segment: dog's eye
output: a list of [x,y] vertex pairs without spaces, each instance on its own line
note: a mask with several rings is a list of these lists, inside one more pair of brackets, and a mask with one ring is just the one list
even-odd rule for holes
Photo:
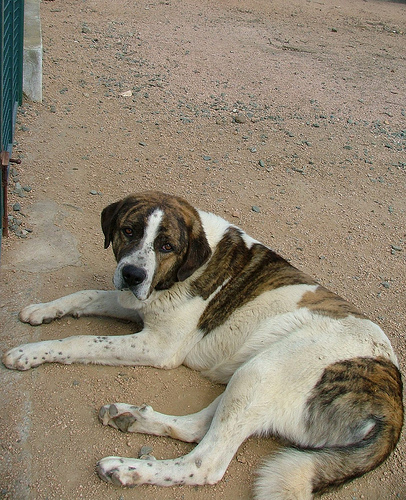
[[169,243],[165,243],[165,244],[161,246],[160,251],[163,253],[168,253],[173,251],[173,248],[171,244]]
[[122,230],[123,234],[128,237],[132,237],[134,233],[133,234],[133,229],[130,227],[124,227]]

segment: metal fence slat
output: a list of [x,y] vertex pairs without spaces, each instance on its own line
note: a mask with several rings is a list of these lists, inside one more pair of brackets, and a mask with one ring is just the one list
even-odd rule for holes
[[0,171],[0,246],[2,235],[7,228],[6,208],[5,204],[7,197],[8,160],[11,156],[17,108],[22,103],[23,51],[24,21],[24,0],[0,0],[0,116],[0,144],[2,165]]

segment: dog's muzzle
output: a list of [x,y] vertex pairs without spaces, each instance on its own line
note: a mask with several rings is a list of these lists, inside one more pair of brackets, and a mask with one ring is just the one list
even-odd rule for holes
[[126,265],[122,268],[121,272],[125,288],[129,288],[134,294],[134,290],[146,279],[147,275],[146,271],[142,268],[137,267],[133,265]]

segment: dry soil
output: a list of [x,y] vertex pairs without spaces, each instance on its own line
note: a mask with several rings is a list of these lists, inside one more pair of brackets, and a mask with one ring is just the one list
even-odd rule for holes
[[[14,155],[23,161],[10,176],[9,213],[13,229],[8,239],[3,239],[0,316],[2,351],[23,342],[87,333],[112,334],[131,332],[131,325],[103,319],[64,319],[36,328],[18,322],[18,310],[30,302],[48,300],[85,288],[110,288],[114,264],[110,249],[105,252],[98,218],[103,207],[129,193],[151,187],[184,196],[200,208],[214,212],[239,225],[335,291],[349,299],[384,328],[399,356],[401,369],[405,372],[406,193],[406,6],[404,1],[321,0],[163,0],[54,0],[41,3],[44,52],[43,103],[25,101],[19,112]],[[150,446],[157,458],[179,456],[192,446],[163,438],[122,434],[98,424],[97,409],[108,402],[148,403],[164,413],[184,414],[199,410],[223,390],[184,367],[170,371],[145,368],[46,365],[23,373],[0,369],[1,389],[0,498],[17,500],[34,499],[205,499],[248,500],[254,470],[275,445],[271,439],[252,438],[243,444],[219,485],[200,487],[117,489],[100,481],[93,470],[97,460],[106,455],[137,456],[142,445]],[[327,496],[326,500],[375,500],[406,499],[405,440],[403,436],[395,453],[381,468]]]

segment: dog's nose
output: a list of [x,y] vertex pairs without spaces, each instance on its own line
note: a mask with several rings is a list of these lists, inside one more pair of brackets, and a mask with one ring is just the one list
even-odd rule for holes
[[146,272],[144,269],[136,267],[132,265],[125,265],[122,270],[122,276],[125,282],[129,287],[133,287],[138,285],[144,281],[146,277]]

